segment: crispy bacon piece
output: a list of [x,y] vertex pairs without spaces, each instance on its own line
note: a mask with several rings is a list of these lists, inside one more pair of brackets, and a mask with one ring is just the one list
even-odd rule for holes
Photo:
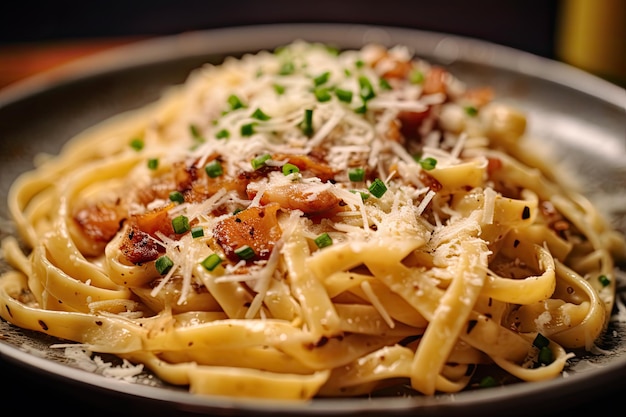
[[337,209],[341,200],[335,194],[328,190],[312,191],[311,189],[315,187],[304,183],[294,183],[285,185],[268,187],[265,191],[260,201],[262,205],[267,205],[272,203],[276,203],[285,209],[294,210],[300,210],[306,214],[318,214],[328,212]]
[[151,238],[149,234],[141,230],[134,226],[132,226],[120,245],[120,250],[129,261],[135,264],[139,264],[155,260],[159,256],[160,248],[158,244]]
[[446,83],[445,83],[448,72],[444,68],[436,66],[434,66],[426,73],[423,86],[423,93],[425,94],[446,93]]
[[120,249],[130,262],[137,264],[155,260],[163,249],[156,243],[157,231],[167,236],[173,237],[175,234],[168,211],[171,206],[167,206],[141,214],[131,216],[128,221],[129,226],[128,233],[124,237],[120,245]]
[[307,155],[274,154],[271,158],[279,161],[284,160],[288,160],[288,162],[298,167],[305,177],[308,176],[304,174],[310,173],[312,176],[319,177],[324,182],[328,181],[333,179],[336,173],[331,167],[318,158],[313,156]]
[[277,216],[277,212],[280,208],[278,204],[272,204],[262,207],[251,207],[241,211],[234,215],[226,218],[217,223],[213,231],[216,241],[222,248],[226,257],[235,263],[241,260],[235,252],[237,249],[247,245],[253,249],[256,255],[252,260],[268,259],[274,247],[276,241],[280,239],[282,232],[278,223]]
[[429,174],[422,170],[421,170],[419,174],[419,179],[424,185],[428,187],[433,191],[437,192],[441,190],[443,186],[442,185],[439,181]]
[[87,256],[97,256],[103,252],[106,245],[115,235],[120,229],[125,217],[125,211],[119,201],[113,202],[108,202],[103,201],[95,203],[90,203],[76,209],[73,215],[73,221],[70,227],[71,232],[79,235],[81,237],[75,240],[80,251]]

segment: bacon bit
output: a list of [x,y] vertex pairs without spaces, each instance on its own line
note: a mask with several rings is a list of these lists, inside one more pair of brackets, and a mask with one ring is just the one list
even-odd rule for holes
[[74,223],[83,236],[92,243],[88,245],[82,245],[86,248],[91,248],[86,255],[96,255],[102,252],[107,243],[112,239],[119,230],[124,219],[125,214],[120,204],[103,202],[88,205],[77,210],[73,216]]
[[226,257],[232,261],[237,263],[240,259],[235,252],[237,248],[247,245],[254,249],[256,256],[253,260],[264,259],[268,259],[274,247],[276,241],[280,239],[282,233],[277,218],[277,212],[280,208],[278,204],[272,204],[262,207],[250,207],[217,223],[213,231],[216,241],[222,248]]
[[502,166],[503,166],[502,161],[498,158],[488,157],[490,158],[487,158],[488,163],[487,168],[487,173],[490,178],[494,172],[501,170]]
[[422,123],[428,116],[430,112],[430,108],[422,112],[404,111],[399,112],[397,118],[400,124],[399,129],[403,136],[407,139],[416,139],[420,138],[419,129]]
[[437,180],[429,174],[422,170],[421,170],[419,174],[419,179],[422,183],[433,191],[436,192],[440,191],[442,188],[442,184]]
[[[323,162],[323,160],[315,155],[300,155],[274,154],[271,159],[279,161],[286,160],[299,168],[304,177],[312,177],[310,176],[319,177],[324,182],[328,181],[333,179],[336,173],[330,166]],[[312,175],[307,175],[308,172]]]
[[490,87],[478,87],[474,88],[467,89],[463,95],[463,98],[470,102],[477,107],[482,107],[489,103],[493,100],[494,94],[494,90]]
[[340,200],[335,194],[328,190],[324,190],[317,192],[310,192],[311,186],[303,183],[295,183],[267,188],[261,198],[261,205],[267,205],[273,203],[277,203],[281,208],[291,210],[300,210],[307,215],[318,214],[328,212],[338,208]]
[[401,128],[402,126],[399,120],[395,119],[389,122],[388,129],[385,133],[385,137],[390,140],[400,144],[404,143],[404,136],[402,135]]
[[383,73],[381,77],[388,79],[394,78],[399,79],[406,79],[411,71],[413,67],[412,63],[409,61],[399,61],[395,60],[397,61],[393,61],[394,67]]
[[139,264],[152,261],[158,258],[160,251],[159,245],[151,238],[149,234],[139,229],[135,226],[131,226],[128,232],[120,245],[120,250],[129,261],[135,264]]
[[445,80],[448,75],[448,73],[443,67],[433,66],[427,73],[424,81],[423,88],[423,93],[425,94],[446,93],[446,87]]
[[148,234],[156,238],[156,232],[160,232],[167,236],[175,236],[175,235],[168,211],[174,204],[169,204],[171,205],[164,206],[145,213],[131,216],[129,220],[131,225]]

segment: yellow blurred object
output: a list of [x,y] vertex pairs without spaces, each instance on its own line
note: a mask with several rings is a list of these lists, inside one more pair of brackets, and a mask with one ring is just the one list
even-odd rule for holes
[[563,0],[561,6],[556,37],[556,52],[557,58],[567,63],[626,87],[626,0]]

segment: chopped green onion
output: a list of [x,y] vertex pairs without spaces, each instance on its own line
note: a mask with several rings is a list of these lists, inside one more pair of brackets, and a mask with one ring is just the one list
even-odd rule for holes
[[182,193],[176,190],[169,193],[169,197],[170,201],[179,203],[183,203],[184,201],[184,197]]
[[383,196],[387,190],[387,188],[383,181],[378,178],[376,178],[369,188],[368,187],[370,193],[376,197],[379,198]]
[[333,242],[331,237],[330,237],[328,233],[322,233],[321,235],[317,236],[314,240],[314,241],[318,248],[323,248],[332,245]]
[[355,66],[358,68],[362,68],[365,64],[364,61],[359,59],[355,62]]
[[371,84],[369,80],[366,76],[361,76],[358,78],[360,89],[360,95],[364,101],[370,100],[371,99],[375,97],[375,93]]
[[252,115],[252,117],[259,120],[266,121],[270,119],[271,117],[266,114],[259,108],[257,108]]
[[219,139],[228,139],[230,136],[230,132],[226,129],[222,129],[216,133],[216,138]]
[[147,164],[148,168],[152,170],[156,170],[158,167],[158,162],[159,162],[157,158],[152,158],[148,160]]
[[478,385],[480,388],[484,388],[493,387],[497,385],[497,382],[495,378],[491,376],[485,376],[485,377],[481,379]]
[[361,197],[362,202],[363,201],[367,200],[370,196],[370,194],[362,191],[356,190],[350,190],[350,192],[355,193],[359,193]]
[[191,228],[191,234],[193,238],[197,238],[205,236],[204,235],[204,231],[202,227],[203,226],[193,226],[195,227]]
[[416,70],[411,71],[409,75],[409,82],[412,84],[421,84],[424,80],[424,75],[420,70],[414,69]]
[[549,364],[553,362],[553,356],[552,352],[549,347],[545,346],[540,349],[538,357],[538,362],[541,364]]
[[607,276],[603,274],[598,277],[599,281],[603,287],[609,286],[611,282],[610,280]]
[[357,182],[363,181],[365,176],[365,172],[363,168],[355,168],[350,170],[349,170],[348,174],[350,181]]
[[242,136],[250,136],[254,134],[254,127],[255,123],[249,123],[241,126],[241,128],[240,132]]
[[343,102],[348,103],[352,102],[353,92],[349,90],[345,90],[337,88],[336,90],[335,88],[335,93],[338,99]]
[[249,260],[256,256],[254,249],[247,245],[245,245],[238,248],[234,251],[235,253],[240,259],[245,260]]
[[204,142],[205,140],[201,133],[200,132],[199,128],[194,124],[190,124],[189,127],[190,132],[194,140],[196,140],[198,142]]
[[240,101],[239,97],[233,94],[228,97],[228,102],[230,106],[231,110],[236,110],[245,107],[241,100]]
[[437,159],[430,157],[426,157],[428,158],[420,159],[417,161],[421,166],[424,170],[431,170],[435,168],[437,163]]
[[144,145],[144,144],[143,140],[139,138],[134,138],[136,139],[131,140],[130,145],[134,150],[139,151],[143,149]]
[[283,63],[279,71],[280,76],[281,75],[288,75],[292,74],[295,70],[295,66],[293,62],[289,61],[284,63]]
[[211,271],[212,271],[223,262],[220,256],[214,253],[205,258],[201,263],[201,264],[206,270]]
[[205,171],[210,178],[215,178],[221,176],[223,173],[223,168],[220,162],[216,159],[208,163],[205,167]]
[[322,87],[318,87],[314,89],[314,94],[316,98],[319,102],[326,102],[330,100],[331,98],[330,90],[328,88]]
[[260,168],[265,165],[265,162],[271,158],[271,154],[265,154],[260,156],[259,156],[251,160],[251,164],[254,170],[256,170]]
[[278,95],[280,95],[284,94],[285,90],[285,88],[283,85],[275,84],[274,83],[273,87],[275,91]]
[[326,83],[329,79],[330,75],[330,72],[327,71],[318,76],[314,78],[314,84],[315,86],[319,86]]
[[467,106],[465,106],[464,109],[466,114],[472,117],[476,116],[478,114],[478,110],[475,106],[469,105]]
[[172,219],[172,225],[175,232],[175,233],[180,234],[184,233],[190,230],[190,227],[189,220],[186,216],[182,215],[180,215]]
[[155,263],[155,267],[159,274],[162,275],[166,274],[171,268],[174,264],[172,260],[166,255],[164,255],[156,259]]
[[365,114],[367,111],[367,106],[366,102],[362,102],[364,103],[360,106],[354,109],[357,114]]
[[384,78],[380,78],[379,81],[379,85],[381,89],[386,90],[391,90],[392,88],[388,81]]
[[311,109],[305,109],[304,118],[304,119],[301,125],[301,128],[303,132],[306,136],[311,136],[313,133],[313,126],[312,122],[313,110]]
[[544,336],[540,333],[538,333],[533,341],[533,346],[534,346],[540,349],[549,346],[550,340]]
[[299,168],[295,165],[290,163],[285,163],[282,167],[282,171],[284,175],[287,175],[300,172]]

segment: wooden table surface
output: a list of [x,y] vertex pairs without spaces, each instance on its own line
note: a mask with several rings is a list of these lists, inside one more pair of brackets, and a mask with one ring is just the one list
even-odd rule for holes
[[46,71],[92,54],[141,40],[146,38],[134,37],[125,37],[123,38],[103,38],[72,40],[58,40],[46,42],[28,43],[19,43],[7,45],[0,45],[0,90],[16,82],[41,72]]

